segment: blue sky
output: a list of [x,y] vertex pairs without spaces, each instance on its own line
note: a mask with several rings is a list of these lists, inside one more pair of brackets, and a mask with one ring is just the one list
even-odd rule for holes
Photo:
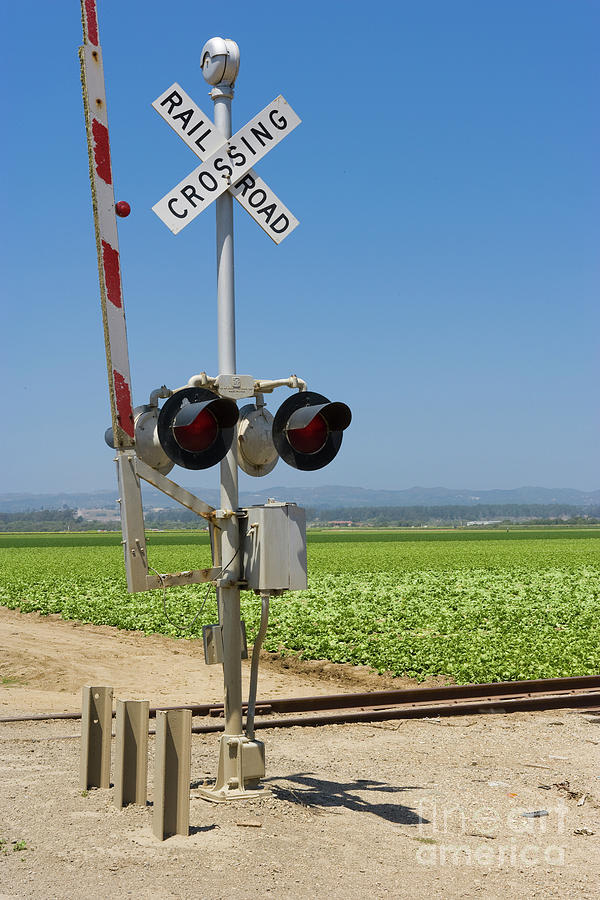
[[[267,479],[241,478],[241,487],[335,484],[400,489],[416,485],[489,489],[532,484],[597,489],[598,397],[598,44],[600,4],[586,0],[384,0],[376,5],[348,2],[202,4],[100,1],[100,33],[104,58],[116,197],[133,206],[119,232],[135,403],[143,403],[158,385],[179,386],[199,370],[217,374],[214,211],[209,209],[174,237],[150,207],[197,165],[197,159],[151,108],[151,102],[175,80],[209,113],[212,105],[198,65],[203,42],[215,35],[234,38],[241,48],[241,66],[234,103],[234,131],[281,92],[304,121],[258,165],[256,169],[300,220],[298,229],[277,248],[241,208],[236,210],[237,370],[262,378],[300,374],[311,388],[350,405],[355,416],[336,461],[317,473],[298,473],[281,462]],[[2,4],[3,119],[2,340],[3,422],[0,492],[103,489],[114,484],[112,456],[102,439],[109,413],[77,49],[82,41],[78,1]],[[184,485],[216,486],[219,469],[196,473],[173,471]],[[288,393],[282,389],[268,400],[273,413]]]

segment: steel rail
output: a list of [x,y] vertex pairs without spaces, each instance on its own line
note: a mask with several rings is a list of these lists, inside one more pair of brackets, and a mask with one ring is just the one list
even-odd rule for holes
[[[373,722],[403,719],[441,717],[460,715],[487,714],[537,710],[581,708],[600,712],[600,691],[583,691],[571,693],[564,692],[554,695],[540,694],[536,696],[511,698],[486,698],[481,700],[409,705],[394,707],[356,710],[348,709],[344,712],[330,712],[325,714],[300,716],[290,715],[282,717],[256,719],[254,725],[255,729],[302,726],[306,727],[348,723]],[[192,733],[208,733],[222,731],[224,726],[220,723],[192,726]]]
[[[350,716],[356,716],[355,721],[366,721],[371,713],[378,719],[450,714],[462,708],[483,709],[501,705],[508,709],[540,709],[587,705],[600,705],[600,676],[572,677],[462,685],[448,685],[431,687],[289,698],[276,698],[256,702],[256,712],[260,715],[275,713],[284,714],[324,710],[356,710],[348,713],[332,713],[328,716],[315,717],[315,724],[325,724],[329,721],[351,721]],[[223,703],[207,703],[150,708],[150,717],[155,717],[158,710],[191,709],[193,716],[219,717],[223,715]],[[81,712],[64,712],[0,717],[0,723],[68,719],[81,719]],[[276,727],[274,719],[262,719],[256,727]],[[208,731],[222,730],[222,725],[216,724],[196,727]],[[293,724],[290,717],[280,720],[289,725]],[[303,718],[302,724],[309,724]],[[397,715],[402,710],[403,716]]]

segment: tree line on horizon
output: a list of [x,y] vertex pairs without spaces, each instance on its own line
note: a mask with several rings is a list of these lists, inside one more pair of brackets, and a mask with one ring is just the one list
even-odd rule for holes
[[[376,527],[449,526],[462,526],[475,521],[528,524],[600,524],[600,506],[582,507],[564,504],[493,504],[434,506],[401,506],[334,507],[330,509],[306,508],[307,521],[309,525],[326,527],[333,523],[348,522]],[[77,510],[64,507],[60,509],[44,509],[0,514],[0,532],[38,531],[42,532],[67,531],[120,530],[118,521],[111,522],[88,519],[77,515]],[[150,529],[206,529],[206,521],[187,509],[149,510],[145,515],[145,526]]]

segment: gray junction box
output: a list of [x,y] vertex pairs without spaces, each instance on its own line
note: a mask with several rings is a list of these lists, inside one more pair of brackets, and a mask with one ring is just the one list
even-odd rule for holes
[[249,589],[258,592],[268,592],[288,590],[305,590],[307,586],[306,518],[304,509],[293,503],[287,503],[269,500],[265,505],[252,506],[243,510],[245,514],[240,520],[241,556],[242,577],[247,583]]

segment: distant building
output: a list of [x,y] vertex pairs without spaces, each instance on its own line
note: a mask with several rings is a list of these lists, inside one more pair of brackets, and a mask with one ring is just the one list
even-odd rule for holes
[[118,521],[120,520],[120,513],[118,509],[101,508],[93,509],[78,508],[76,513],[77,517],[81,517],[86,521],[97,521],[101,522]]
[[469,521],[465,524],[468,526],[489,525],[498,524],[506,520],[502,519],[497,519],[493,520],[477,520]]

